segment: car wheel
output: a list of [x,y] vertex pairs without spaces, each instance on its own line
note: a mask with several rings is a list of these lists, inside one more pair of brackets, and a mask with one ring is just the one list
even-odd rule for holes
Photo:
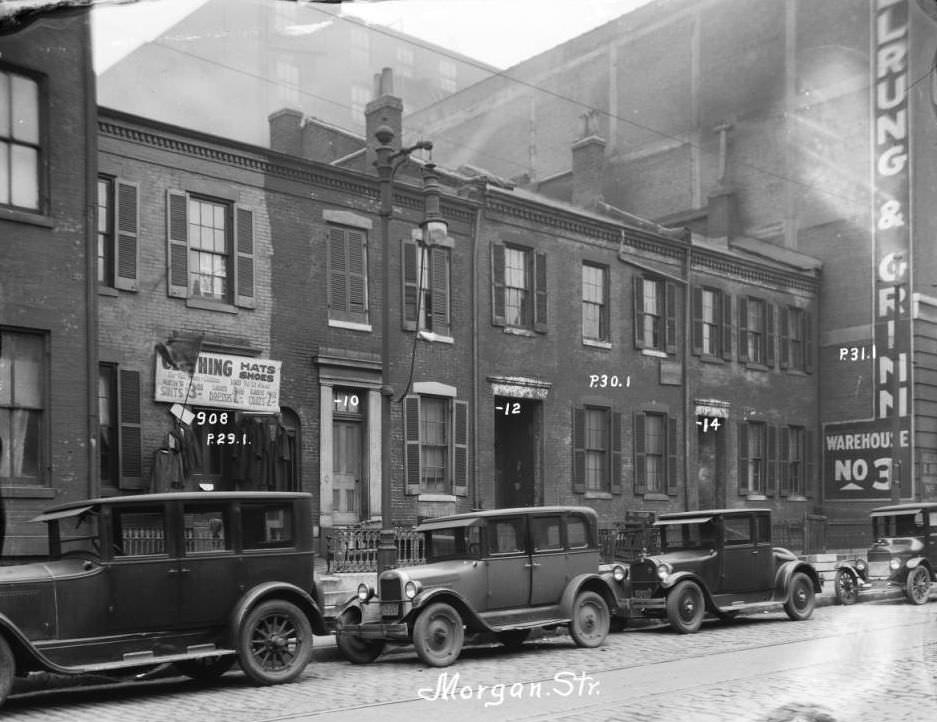
[[296,605],[284,600],[275,599],[262,602],[252,609],[241,624],[238,636],[238,648],[240,665],[247,676],[256,683],[265,685],[289,682],[300,675],[310,660],[313,640],[311,626],[306,616]]
[[594,648],[600,646],[605,640],[608,634],[610,626],[610,614],[605,600],[597,592],[584,591],[577,596],[574,603],[572,616],[569,626],[569,634],[577,645],[581,647]]
[[930,579],[930,575],[926,567],[921,566],[917,566],[909,572],[906,582],[906,596],[911,603],[918,605],[924,604],[927,600],[929,595]]
[[500,644],[509,649],[514,650],[521,648],[524,643],[530,635],[530,629],[521,629],[519,630],[513,630],[497,633],[497,639]]
[[805,574],[797,571],[790,580],[788,598],[784,605],[784,609],[791,620],[798,621],[805,620],[811,616],[815,605],[815,594],[812,580]]
[[176,661],[174,665],[178,672],[193,679],[204,681],[211,681],[219,678],[224,674],[234,665],[236,658],[232,655],[225,655]]
[[356,625],[361,623],[361,614],[360,610],[353,608],[343,612],[338,621],[336,643],[343,656],[350,662],[354,664],[367,664],[373,662],[384,650],[385,644],[384,640],[373,640],[363,639],[357,636],[342,634],[340,629],[344,625]]
[[13,684],[15,668],[15,661],[11,650],[8,644],[4,638],[0,635],[0,706],[4,703],[10,692]]
[[850,605],[858,602],[859,592],[859,588],[856,579],[850,571],[843,569],[837,571],[834,582],[835,600],[838,604],[845,605]]
[[697,632],[701,626],[705,613],[705,605],[702,591],[697,583],[691,581],[681,581],[668,594],[666,604],[667,617],[672,627],[682,634],[688,634]]
[[412,639],[417,655],[427,666],[442,667],[451,665],[459,656],[464,642],[464,626],[461,616],[451,605],[442,602],[432,604],[419,614],[413,626]]

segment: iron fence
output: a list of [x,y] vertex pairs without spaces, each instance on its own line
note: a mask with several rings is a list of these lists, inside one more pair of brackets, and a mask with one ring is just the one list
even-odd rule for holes
[[[378,572],[378,549],[380,542],[381,529],[372,525],[363,525],[354,527],[336,528],[328,538],[327,572]],[[424,536],[410,527],[395,527],[394,532],[398,566],[416,565],[426,563]]]

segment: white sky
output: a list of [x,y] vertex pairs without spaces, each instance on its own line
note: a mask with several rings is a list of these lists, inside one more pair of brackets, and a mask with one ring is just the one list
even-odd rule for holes
[[[371,23],[381,24],[502,68],[507,67],[569,39],[644,4],[650,0],[392,0],[364,1],[342,3],[342,11]],[[100,73],[142,44],[155,38],[207,0],[140,0],[125,2],[110,0],[99,4],[92,13],[95,69]],[[259,0],[273,4],[284,0]]]

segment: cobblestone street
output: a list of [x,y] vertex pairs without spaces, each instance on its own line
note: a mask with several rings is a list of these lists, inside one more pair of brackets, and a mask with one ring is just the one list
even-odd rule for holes
[[[919,720],[937,692],[937,603],[916,607],[899,601],[817,609],[811,621],[790,623],[782,613],[761,614],[726,624],[709,623],[696,635],[682,636],[666,628],[640,629],[612,635],[600,650],[577,649],[565,635],[535,640],[514,654],[498,647],[468,648],[457,664],[444,670],[425,668],[407,647],[387,654],[368,667],[355,667],[340,659],[334,647],[324,644],[298,683],[275,687],[255,688],[234,671],[212,686],[172,679],[12,696],[4,710],[4,720],[53,722],[172,721],[189,718],[205,722],[271,722],[275,720],[344,719],[445,719],[682,720],[807,720],[804,710],[827,713],[817,720]],[[440,690],[449,697],[430,701]]]

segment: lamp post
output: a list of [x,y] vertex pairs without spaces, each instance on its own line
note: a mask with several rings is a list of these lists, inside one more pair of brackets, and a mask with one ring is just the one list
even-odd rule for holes
[[[391,252],[390,225],[393,213],[393,179],[397,170],[409,157],[412,152],[419,149],[432,150],[432,142],[421,141],[411,146],[395,151],[391,145],[394,138],[394,130],[386,125],[380,125],[373,134],[377,142],[375,166],[377,171],[380,189],[380,218],[382,250],[382,378],[381,401],[381,511],[382,524],[378,552],[378,572],[396,566],[396,549],[395,534],[392,519],[392,465],[391,402],[393,391],[390,381],[391,359],[391,284],[390,261]],[[439,213],[439,190],[432,172],[423,178],[426,183],[425,198],[427,218],[420,224],[424,231],[424,239],[441,223],[446,226]],[[435,198],[434,206],[431,197]]]

